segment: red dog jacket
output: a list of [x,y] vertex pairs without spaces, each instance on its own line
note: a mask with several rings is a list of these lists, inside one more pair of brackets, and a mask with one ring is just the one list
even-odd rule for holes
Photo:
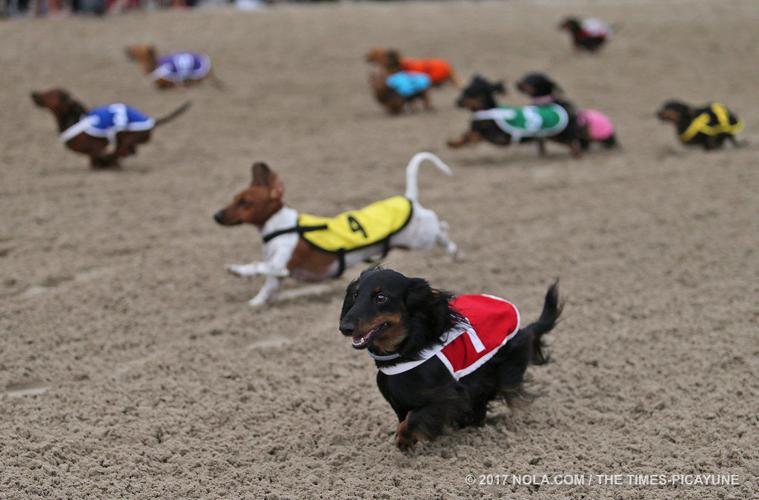
[[520,321],[518,309],[511,303],[503,299],[489,295],[462,295],[454,298],[449,304],[466,319],[441,336],[440,343],[420,353],[420,359],[379,368],[384,374],[393,375],[410,370],[436,356],[448,369],[456,380],[475,371],[489,360],[518,332]]

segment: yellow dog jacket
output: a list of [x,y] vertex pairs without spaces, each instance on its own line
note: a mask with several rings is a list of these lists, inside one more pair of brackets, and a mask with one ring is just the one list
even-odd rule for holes
[[324,217],[307,214],[299,214],[296,226],[275,231],[262,237],[265,243],[283,234],[296,232],[311,245],[319,250],[338,255],[340,259],[339,275],[344,271],[344,254],[374,245],[384,244],[383,258],[390,249],[390,238],[404,228],[411,218],[413,211],[413,203],[403,196],[395,196],[375,202],[358,210],[345,212],[333,217]]
[[722,134],[735,134],[741,131],[744,125],[743,121],[734,117],[731,118],[730,113],[724,105],[717,103],[712,103],[709,108],[696,116],[686,129],[679,137],[682,142],[687,142],[694,138],[697,134],[701,133],[708,136],[716,136]]

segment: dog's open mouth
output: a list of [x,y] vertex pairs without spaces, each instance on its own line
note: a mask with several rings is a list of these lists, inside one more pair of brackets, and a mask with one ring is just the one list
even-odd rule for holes
[[379,333],[392,325],[390,322],[384,322],[367,332],[366,334],[362,335],[352,336],[352,346],[356,349],[362,349],[367,347],[372,339]]

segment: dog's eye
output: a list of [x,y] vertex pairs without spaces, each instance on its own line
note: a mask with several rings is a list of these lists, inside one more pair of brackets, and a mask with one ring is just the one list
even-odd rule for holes
[[352,299],[355,301],[358,297],[359,293],[358,290],[354,290],[354,292],[352,294]]
[[245,199],[241,199],[238,201],[238,205],[241,206],[246,206],[251,204],[251,202]]
[[375,301],[379,304],[383,304],[387,302],[388,300],[387,296],[381,293],[378,293],[375,297]]

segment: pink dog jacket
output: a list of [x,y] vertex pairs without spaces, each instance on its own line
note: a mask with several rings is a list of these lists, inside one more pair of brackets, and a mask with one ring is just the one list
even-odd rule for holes
[[582,126],[587,126],[590,139],[598,141],[602,141],[610,138],[614,133],[614,126],[611,120],[605,115],[598,111],[590,109],[582,109],[578,111],[578,123]]

